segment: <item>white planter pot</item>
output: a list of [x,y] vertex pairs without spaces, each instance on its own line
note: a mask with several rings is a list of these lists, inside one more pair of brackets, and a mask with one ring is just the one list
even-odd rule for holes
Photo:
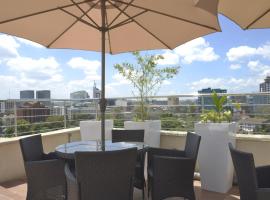
[[145,131],[144,134],[144,142],[150,146],[153,147],[160,147],[160,139],[161,121],[159,120],[146,120],[148,121],[141,122],[125,121],[124,124],[124,128],[128,130],[138,130],[142,129]]
[[225,193],[232,187],[233,174],[234,170],[228,144],[230,141],[235,147],[235,134],[238,127],[237,123],[195,123],[195,133],[201,136],[201,140],[199,152],[198,156],[199,168],[201,178],[202,188],[203,189],[216,192]]
[[[89,120],[87,121],[80,121],[80,127],[81,139],[82,141],[91,140],[101,140],[101,121],[95,121]],[[105,120],[105,139],[107,140],[111,139],[111,132],[113,128],[113,120]]]

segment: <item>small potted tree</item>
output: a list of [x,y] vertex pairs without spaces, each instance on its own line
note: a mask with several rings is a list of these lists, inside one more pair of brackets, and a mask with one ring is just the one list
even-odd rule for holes
[[219,97],[215,92],[212,94],[212,98],[214,105],[214,109],[209,111],[204,112],[201,116],[201,122],[195,124],[195,132],[202,137],[201,142],[198,158],[200,174],[201,178],[202,188],[206,190],[224,193],[228,192],[232,185],[233,175],[234,170],[228,146],[229,142],[235,145],[235,136],[238,127],[237,123],[231,122],[232,117],[232,113],[230,109],[226,109],[225,105],[227,101],[227,96]]
[[154,96],[164,81],[165,80],[172,78],[178,73],[179,67],[175,66],[171,67],[162,67],[158,66],[158,61],[165,59],[160,55],[147,55],[143,56],[138,52],[132,52],[137,62],[137,65],[126,63],[118,64],[114,65],[115,69],[134,86],[135,91],[133,91],[134,96],[138,96],[139,100],[138,105],[135,109],[135,114],[134,121],[128,121],[124,122],[124,129],[145,129],[145,141],[148,145],[156,147],[160,147],[160,138],[161,120],[149,120],[149,108],[148,106],[150,101],[149,98],[150,96]]

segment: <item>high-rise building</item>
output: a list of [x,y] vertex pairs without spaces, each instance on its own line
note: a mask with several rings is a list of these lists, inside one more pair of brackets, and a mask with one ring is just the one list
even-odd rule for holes
[[206,109],[208,105],[209,106],[212,106],[213,104],[212,96],[210,95],[214,92],[219,93],[227,93],[227,90],[225,89],[215,88],[217,89],[208,88],[204,88],[206,89],[203,89],[197,92],[200,94],[210,94],[209,96],[199,96],[198,99],[198,104],[207,106],[205,107]]
[[34,99],[34,90],[22,90],[24,91],[20,91],[20,99]]
[[36,99],[50,99],[51,97],[51,91],[49,90],[39,90],[37,91],[36,92]]
[[93,98],[99,98],[97,99],[101,98],[101,90],[96,87],[96,83],[94,81],[93,92]]
[[260,84],[260,92],[270,92],[270,76],[267,76],[264,81],[264,82]]
[[70,99],[88,99],[89,98],[89,94],[85,91],[84,90],[80,91],[77,91],[70,94]]
[[[262,95],[258,95],[254,96],[254,104],[270,104],[270,95],[268,94],[260,94]],[[270,92],[270,76],[267,76],[264,81],[265,82],[261,83],[259,87],[261,93],[262,92]]]

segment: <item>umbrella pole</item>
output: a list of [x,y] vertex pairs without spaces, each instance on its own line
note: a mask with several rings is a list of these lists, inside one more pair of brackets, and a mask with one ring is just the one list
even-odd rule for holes
[[101,0],[101,15],[102,19],[101,36],[102,34],[101,41],[101,47],[102,51],[101,58],[102,64],[101,73],[102,71],[101,80],[101,97],[100,102],[101,120],[101,146],[103,151],[105,151],[105,117],[106,105],[107,103],[105,97],[105,39],[106,29],[105,18],[106,12],[105,14],[106,4],[105,0]]

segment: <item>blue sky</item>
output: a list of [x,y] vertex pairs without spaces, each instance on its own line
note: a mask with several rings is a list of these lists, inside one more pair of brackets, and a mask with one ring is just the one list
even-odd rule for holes
[[[162,54],[166,58],[161,62],[162,66],[173,65],[181,66],[179,74],[174,78],[164,83],[157,95],[189,94],[195,93],[200,89],[207,87],[219,87],[227,89],[230,93],[243,92],[258,92],[259,84],[268,75],[270,75],[270,29],[244,31],[223,16],[219,16],[222,32],[209,35],[192,41],[178,47],[172,51],[168,50],[147,51],[148,54]],[[98,86],[100,85],[100,53],[95,53],[86,51],[68,50],[61,50],[47,49],[34,43],[6,35],[0,34],[0,80],[1,84],[0,99],[15,98],[19,98],[19,90],[31,89],[35,90],[44,89],[48,89],[52,91],[52,98],[69,98],[69,93],[78,90],[86,90],[92,97],[92,90],[93,82],[96,81]],[[133,87],[125,80],[113,69],[113,65],[125,61],[134,62],[133,57],[127,53],[115,55],[106,54],[106,97],[132,96]]]

